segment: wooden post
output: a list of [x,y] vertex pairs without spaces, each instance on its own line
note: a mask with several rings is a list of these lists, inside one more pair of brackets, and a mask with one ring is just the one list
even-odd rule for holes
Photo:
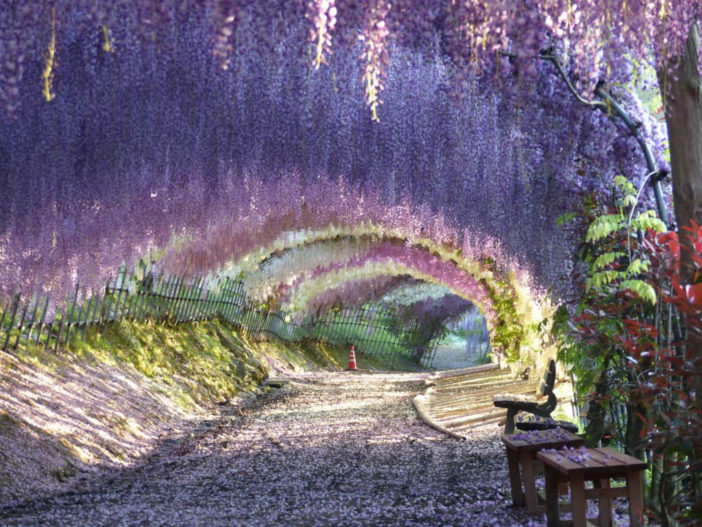
[[67,324],[66,336],[65,345],[68,346],[69,342],[70,334],[73,323],[73,316],[77,300],[79,285],[77,281],[76,286],[73,302],[71,305],[70,314],[68,315]]
[[522,488],[520,473],[519,458],[518,454],[514,449],[507,448],[506,451],[508,463],[508,468],[510,480],[510,485],[512,500],[514,506],[525,506],[525,495]]
[[[137,321],[141,321],[144,318],[143,313],[145,304],[149,293],[144,287],[141,291],[137,290],[137,296],[138,296],[134,311],[134,317]],[[153,282],[151,285],[153,286]]]
[[6,336],[5,341],[2,348],[3,351],[6,351],[9,343],[12,327],[13,326],[20,299],[20,293],[16,293],[14,296],[13,302],[11,310],[10,321]]
[[58,350],[61,337],[62,330],[64,322],[65,314],[65,308],[64,311],[64,315],[59,322],[57,334],[55,338],[54,353],[58,353]]
[[643,521],[642,517],[643,511],[642,470],[629,472],[627,475],[627,492],[629,501],[630,527],[640,527],[643,525]]
[[100,333],[104,332],[104,329],[108,321],[110,316],[110,312],[113,302],[113,293],[110,287],[110,280],[108,279],[105,286],[104,290],[103,303],[99,319]]
[[209,316],[208,309],[209,311],[209,301],[210,291],[209,289],[206,293],[202,303],[201,304],[201,310],[202,316],[201,320],[207,320]]
[[196,276],[193,280],[190,288],[186,292],[184,304],[182,312],[182,316],[180,318],[180,322],[189,322],[191,319],[193,305],[196,297],[197,288],[199,283],[200,278]]
[[[38,329],[36,337],[35,344],[38,345],[44,323],[45,317],[48,307],[49,297],[48,299],[48,295],[45,299],[44,308],[43,306],[41,318]],[[48,336],[47,339],[48,341]]]
[[5,318],[7,310],[7,304],[3,303],[3,308],[2,315],[0,318],[0,334],[2,334],[4,327]]
[[169,298],[167,304],[168,309],[164,317],[164,321],[171,321],[176,314],[179,301],[182,282],[181,277],[175,276],[174,275],[173,280],[172,289],[169,295]]
[[547,466],[545,468],[545,483],[546,505],[547,527],[558,527],[560,524],[560,517],[559,494],[558,492],[559,482],[558,472],[551,467]]
[[183,307],[184,304],[190,291],[187,285],[185,276],[182,276],[177,291],[173,317],[173,322],[177,324],[180,320]]
[[18,327],[18,333],[15,341],[13,346],[13,350],[17,350],[17,349],[22,333],[23,326],[27,311],[28,311],[28,304],[25,304],[23,308],[22,313]]
[[171,275],[167,279],[166,283],[162,297],[163,299],[159,306],[157,315],[156,320],[159,321],[164,320],[168,313],[170,309],[171,293],[176,278]]
[[92,313],[89,317],[89,319],[88,324],[93,325],[97,321],[96,317],[98,312],[98,308],[100,301],[100,297],[98,294],[94,294],[93,297],[94,298],[93,309]]
[[38,292],[35,292],[35,295],[33,295],[35,306],[34,304],[34,309],[31,316],[31,322],[28,327],[29,331],[27,337],[27,343],[31,343],[32,338],[32,334],[34,329],[38,308],[40,298],[39,297]]
[[[129,297],[129,293],[127,283],[127,268],[124,264],[120,269],[120,273],[121,279],[118,297],[117,300],[117,308],[119,317],[117,321],[120,323],[123,321],[125,310],[127,306],[127,301]],[[124,296],[124,300],[122,302],[122,296]]]
[[179,283],[179,277],[171,275],[168,279],[167,285],[165,302],[163,304],[163,309],[161,313],[160,319],[164,322],[168,321],[171,317],[173,311]]
[[202,291],[203,279],[204,278],[200,277],[196,285],[193,289],[193,296],[192,296],[190,308],[187,314],[188,321],[194,321],[198,316],[198,308],[202,299]]
[[183,295],[183,299],[180,307],[179,314],[179,318],[178,322],[183,323],[188,322],[192,306],[193,299],[194,299],[199,281],[198,276],[192,279],[190,286],[186,288]]
[[159,295],[159,291],[161,284],[162,276],[157,276],[159,277],[155,277],[152,283],[152,289],[144,293],[149,296],[146,299],[146,295],[142,307],[143,312],[142,317],[144,320],[151,316],[154,304],[156,299]]
[[[88,320],[92,303],[93,297],[87,298],[87,293],[84,288],[84,296],[83,305],[85,308],[84,319],[82,323],[82,338],[84,341],[86,334],[87,328],[89,324],[89,320]],[[81,315],[83,309],[81,307]],[[87,305],[86,302],[86,297],[87,299]]]
[[54,322],[53,321],[46,324],[47,332],[46,338],[44,344],[44,351],[48,350],[49,348],[49,342],[51,337],[51,333],[53,329]]
[[126,295],[125,306],[126,313],[124,315],[128,320],[131,316],[136,317],[136,305],[141,297],[139,296],[138,291],[131,295],[127,289]]
[[224,292],[223,296],[225,305],[222,317],[230,323],[232,319],[233,307],[233,303],[232,298],[233,296],[231,280],[227,278],[225,279]]
[[[611,527],[611,511],[612,501],[605,491],[598,501],[599,513],[599,521],[601,527]],[[599,489],[610,489],[610,482],[609,478],[604,478],[602,479],[594,479],[593,484],[594,488]]]

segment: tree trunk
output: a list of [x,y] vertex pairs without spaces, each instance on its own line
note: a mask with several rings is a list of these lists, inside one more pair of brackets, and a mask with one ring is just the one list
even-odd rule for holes
[[[671,156],[671,164],[673,180],[674,207],[682,249],[681,260],[681,282],[686,285],[693,281],[693,269],[690,244],[682,227],[690,225],[691,219],[702,225],[702,81],[698,67],[698,52],[700,48],[700,34],[698,25],[695,21],[690,28],[689,34],[678,63],[670,74],[666,73],[663,66],[658,73],[660,85],[663,89],[666,112],[666,120]],[[702,336],[688,324],[686,345],[697,365],[702,359]],[[702,368],[698,367],[694,376],[694,387],[696,395],[696,405],[698,409],[702,406],[700,402],[702,395]],[[696,456],[701,456],[699,441],[695,446]]]
[[[691,283],[693,269],[689,242],[681,227],[690,225],[691,219],[702,224],[702,103],[700,97],[702,93],[702,79],[698,70],[698,51],[700,47],[700,38],[699,29],[696,23],[691,26],[687,41],[678,65],[671,74],[659,71],[659,82],[665,90],[666,118],[670,148],[673,181],[674,209],[682,246],[681,265],[681,278],[683,283]],[[694,356],[699,357],[702,353],[702,337],[688,328],[688,343],[695,352]],[[697,376],[695,384],[698,396],[702,393],[702,376]]]

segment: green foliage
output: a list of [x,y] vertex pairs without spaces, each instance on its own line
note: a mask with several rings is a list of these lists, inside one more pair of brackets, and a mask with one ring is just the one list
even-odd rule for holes
[[616,211],[595,216],[588,226],[585,241],[589,246],[587,262],[589,271],[585,283],[585,292],[604,292],[608,287],[612,293],[619,291],[629,291],[634,293],[645,302],[652,305],[656,304],[656,294],[652,287],[637,277],[650,269],[650,263],[644,255],[637,257],[632,256],[632,238],[639,238],[640,234],[652,231],[656,233],[665,232],[665,225],[651,209],[634,215],[637,199],[636,189],[633,184],[620,175],[612,179],[618,194],[616,201]]
[[575,219],[575,213],[572,212],[568,212],[563,214],[556,218],[555,222],[557,226],[561,227],[571,222]]
[[[635,215],[634,186],[618,178],[615,206],[598,205],[591,200],[576,220],[585,241],[576,279],[582,287],[579,303],[568,312],[562,305],[554,317],[552,331],[560,345],[558,358],[567,364],[576,381],[576,395],[588,402],[586,437],[590,444],[597,443],[605,431],[613,433],[615,443],[632,455],[652,460],[648,481],[649,507],[660,517],[690,518],[689,497],[694,491],[696,478],[690,461],[699,455],[690,446],[689,437],[699,436],[700,420],[690,409],[690,387],[693,374],[700,367],[689,357],[694,353],[681,344],[680,332],[683,321],[670,306],[675,305],[688,321],[701,320],[702,300],[695,304],[694,286],[679,287],[679,244],[675,233],[659,234],[665,227],[650,210]],[[702,270],[702,229],[693,226],[697,231],[694,261]]]
[[604,238],[621,229],[622,225],[622,216],[619,214],[610,214],[608,215],[600,216],[592,223],[588,229],[586,237],[586,242],[596,242]]
[[657,301],[657,296],[653,287],[648,283],[642,280],[634,280],[632,279],[623,281],[620,285],[620,290],[629,290],[635,292],[638,296],[651,305],[655,305]]
[[636,231],[645,231],[652,230],[657,233],[664,232],[666,231],[666,226],[656,215],[655,211],[649,210],[641,213],[634,218],[631,223],[631,230]]
[[626,257],[626,253],[621,251],[613,251],[604,253],[598,256],[592,264],[592,269],[596,271],[603,269],[609,266],[614,263],[614,261],[620,258]]
[[590,291],[593,289],[600,289],[611,284],[617,279],[626,276],[626,273],[612,270],[606,270],[601,272],[593,273],[588,279],[586,283],[586,291]]

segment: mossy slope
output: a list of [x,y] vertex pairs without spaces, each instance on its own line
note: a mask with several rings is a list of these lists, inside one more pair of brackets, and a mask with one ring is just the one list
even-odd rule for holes
[[[59,491],[78,475],[95,469],[129,464],[153,449],[162,438],[176,436],[188,427],[187,422],[215,415],[217,404],[235,403],[240,394],[256,389],[266,377],[319,369],[343,369],[347,364],[348,350],[314,342],[305,342],[300,345],[240,333],[227,324],[213,321],[179,325],[127,322],[107,326],[101,333],[91,328],[82,339],[75,332],[67,349],[56,353],[32,346],[9,353],[0,352],[0,470],[0,504]],[[359,358],[360,367],[382,369],[381,361]]]

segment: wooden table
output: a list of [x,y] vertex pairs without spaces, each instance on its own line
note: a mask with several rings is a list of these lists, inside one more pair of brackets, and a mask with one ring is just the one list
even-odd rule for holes
[[502,436],[506,449],[510,479],[510,483],[513,505],[518,506],[526,506],[528,514],[541,514],[546,511],[546,507],[539,504],[535,483],[535,475],[539,467],[535,467],[535,462],[538,462],[537,455],[538,451],[545,448],[557,449],[565,446],[570,447],[579,447],[584,444],[583,438],[560,429],[533,431],[516,434],[506,434]]
[[[642,474],[648,465],[644,462],[619,452],[612,448],[583,449],[583,452],[541,451],[536,456],[544,463],[546,480],[546,499],[547,527],[561,526],[558,493],[559,482],[567,481],[570,487],[572,512],[572,527],[584,527],[589,524],[586,515],[586,499],[599,499],[599,527],[611,526],[611,500],[615,497],[628,497],[629,501],[630,527],[638,527],[642,525],[643,496],[642,489]],[[610,478],[626,478],[626,487],[610,488]],[[585,489],[585,481],[593,481],[595,488]]]

